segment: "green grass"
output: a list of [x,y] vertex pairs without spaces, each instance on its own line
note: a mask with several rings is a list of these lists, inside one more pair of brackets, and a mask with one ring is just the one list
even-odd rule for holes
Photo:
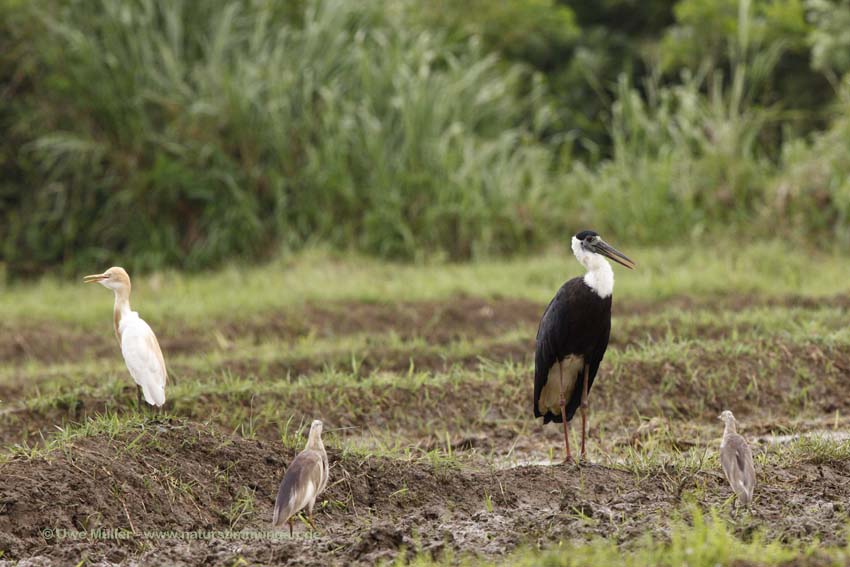
[[[766,541],[757,534],[745,541],[735,536],[725,520],[721,520],[722,512],[713,508],[706,514],[693,507],[690,522],[678,521],[671,522],[669,539],[647,536],[625,550],[610,539],[597,538],[588,542],[564,541],[552,548],[519,550],[497,561],[465,558],[448,555],[436,561],[425,555],[419,555],[410,564],[417,567],[459,564],[464,566],[493,567],[505,565],[559,567],[646,567],[653,566],[676,567],[713,567],[733,564],[767,566],[783,565],[795,559],[802,565],[828,565],[841,566],[850,560],[850,548],[825,547],[814,544],[784,544]],[[393,565],[407,564],[399,561]]]
[[[172,271],[134,278],[132,305],[151,323],[161,321],[200,325],[213,319],[248,319],[272,310],[294,309],[303,302],[361,301],[374,302],[440,299],[459,294],[487,297],[520,297],[546,304],[562,281],[581,273],[582,268],[563,247],[543,256],[466,264],[431,262],[412,264],[385,263],[357,256],[342,256],[316,251],[282,259],[262,267],[233,267],[204,275],[182,275]],[[670,247],[630,247],[628,242],[611,242],[638,262],[634,272],[616,267],[616,299],[657,300],[679,295],[695,296],[739,294],[780,295],[836,295],[850,290],[850,266],[840,255],[818,250],[790,247],[784,242],[749,243],[706,241]],[[0,310],[6,322],[59,321],[91,328],[110,328],[112,294],[99,286],[81,284],[81,279],[47,279],[34,282],[0,285]],[[108,267],[99,265],[87,270],[93,274]]]
[[[532,351],[538,310],[533,306],[494,329],[471,325],[429,341],[426,327],[400,329],[389,314],[374,327],[328,328],[309,319],[304,301],[329,302],[339,311],[350,302],[446,301],[464,295],[486,298],[494,311],[514,297],[525,298],[542,307],[562,281],[581,269],[565,251],[554,250],[546,256],[463,265],[441,263],[389,264],[315,251],[252,268],[233,267],[205,275],[153,274],[135,280],[134,305],[165,338],[192,332],[202,346],[166,354],[172,377],[165,427],[219,430],[244,442],[293,451],[302,449],[309,421],[319,416],[327,425],[326,444],[336,452],[346,473],[334,480],[343,484],[374,460],[412,470],[388,491],[387,502],[400,509],[419,505],[415,474],[426,474],[451,484],[470,474],[496,479],[475,497],[483,514],[504,516],[512,487],[500,483],[522,468],[561,457],[560,429],[531,420],[529,409]],[[440,561],[476,564],[611,565],[619,556],[625,565],[713,565],[748,559],[767,566],[812,553],[814,543],[776,543],[781,529],[740,519],[729,520],[729,492],[720,480],[716,449],[722,429],[715,416],[722,406],[735,410],[745,435],[802,434],[801,438],[753,444],[766,500],[787,489],[787,476],[819,465],[840,476],[850,453],[850,441],[818,436],[823,431],[846,432],[849,422],[842,409],[825,415],[824,403],[843,392],[844,368],[850,354],[845,308],[826,301],[846,290],[850,270],[834,255],[785,248],[781,243],[632,249],[615,242],[640,263],[633,273],[618,268],[613,341],[591,398],[591,458],[627,491],[649,489],[678,520],[650,522],[646,535],[625,534],[579,501],[560,510],[558,521],[575,522],[583,537],[574,540],[562,534],[538,541],[532,529],[508,558],[471,558],[464,552]],[[54,304],[61,307],[56,325],[71,338],[94,332],[110,347],[101,354],[63,360],[60,353],[41,353],[0,369],[0,387],[11,393],[0,407],[4,442],[0,462],[67,459],[74,463],[76,446],[106,443],[117,459],[140,458],[158,442],[156,421],[135,408],[135,392],[111,335],[110,292],[75,281],[46,280],[4,287],[0,303],[6,325],[23,333],[53,331]],[[271,505],[252,488],[234,492],[220,511],[223,523],[238,528],[255,524]],[[190,503],[199,488],[170,466],[156,471],[158,486]],[[286,324],[268,326],[270,334],[218,337],[213,330],[221,322],[256,322],[258,330],[275,317]],[[363,508],[349,498],[328,504],[340,514]],[[652,417],[660,421],[646,435],[635,437],[636,429]],[[833,547],[820,552],[831,558],[845,558],[846,550]],[[785,304],[785,296],[827,299]],[[776,299],[775,306],[757,300],[757,294]],[[837,507],[831,525],[845,518]],[[816,500],[810,484],[805,498]],[[289,322],[300,330],[291,336]]]

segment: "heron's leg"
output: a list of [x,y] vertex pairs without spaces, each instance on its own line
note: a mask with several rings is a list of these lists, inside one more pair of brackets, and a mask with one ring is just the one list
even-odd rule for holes
[[589,366],[585,364],[584,369],[581,404],[582,422],[581,451],[581,458],[584,459],[586,455],[585,444],[587,421],[588,399]]
[[308,505],[307,512],[307,517],[306,519],[308,524],[309,524],[313,531],[316,531],[316,527],[314,522],[313,519],[313,509],[315,502],[312,502],[314,503]]
[[571,461],[572,459],[569,443],[568,426],[566,415],[566,402],[563,389],[563,377],[562,362],[559,360],[560,388],[560,407],[563,426],[566,456],[565,461]]

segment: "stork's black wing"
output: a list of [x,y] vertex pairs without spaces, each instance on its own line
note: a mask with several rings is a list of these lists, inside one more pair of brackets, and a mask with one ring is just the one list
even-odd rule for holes
[[581,283],[581,278],[573,278],[563,284],[548,305],[542,316],[538,329],[536,340],[535,365],[533,409],[535,417],[544,417],[544,422],[555,421],[561,422],[561,416],[548,413],[544,416],[539,410],[538,402],[542,391],[547,382],[550,368],[567,354],[560,352],[559,345],[562,341],[561,336],[567,332],[566,328],[569,310],[570,296],[574,295],[574,288]]
[[[548,412],[544,415],[539,410],[539,398],[548,380],[550,368],[570,354],[581,355],[589,366],[589,386],[592,384],[607,347],[610,331],[611,297],[601,298],[588,286],[580,276],[566,282],[558,291],[545,310],[538,329],[535,356],[534,417],[544,417],[544,423],[551,421],[562,422],[561,415]],[[572,394],[568,392],[567,419],[571,419],[580,404],[582,382],[578,380]]]

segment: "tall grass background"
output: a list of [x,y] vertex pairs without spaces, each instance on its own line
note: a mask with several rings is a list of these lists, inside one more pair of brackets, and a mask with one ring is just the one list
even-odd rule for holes
[[701,68],[674,81],[619,82],[607,127],[612,143],[610,159],[590,162],[568,154],[551,134],[557,113],[538,74],[485,49],[476,35],[461,39],[415,23],[411,2],[386,0],[224,1],[3,0],[4,54],[0,59],[4,104],[0,117],[6,136],[0,146],[0,249],[10,275],[27,275],[57,266],[70,273],[119,262],[135,270],[175,266],[194,271],[235,258],[254,260],[316,242],[387,258],[410,259],[436,255],[455,260],[526,252],[565,239],[579,228],[594,227],[614,239],[645,243],[680,241],[722,231],[748,235],[830,235],[848,247],[847,96],[832,127],[811,139],[798,138],[764,149],[781,118],[780,109],[755,105],[754,97],[781,56],[781,46],[763,46],[748,35],[752,10],[748,0],[740,0],[737,33],[730,39],[732,67]]

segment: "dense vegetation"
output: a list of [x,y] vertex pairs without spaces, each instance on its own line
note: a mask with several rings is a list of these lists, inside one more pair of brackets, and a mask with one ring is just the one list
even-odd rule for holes
[[27,275],[60,265],[70,273],[117,260],[137,270],[171,265],[196,270],[236,257],[255,259],[314,242],[402,260],[436,253],[454,259],[520,252],[560,240],[578,227],[593,226],[620,240],[671,242],[723,231],[745,236],[834,237],[839,246],[850,247],[850,81],[850,2],[843,0],[607,0],[600,2],[541,0],[407,2],[403,0],[183,1],[0,0],[0,255],[10,275]]

